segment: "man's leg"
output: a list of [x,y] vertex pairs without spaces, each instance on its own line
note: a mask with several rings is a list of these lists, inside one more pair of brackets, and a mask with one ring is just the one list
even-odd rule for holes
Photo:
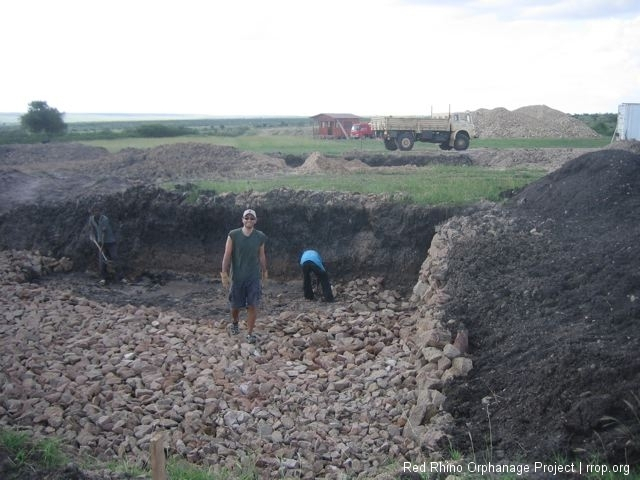
[[257,308],[254,306],[248,306],[247,309],[247,326],[248,334],[251,335],[255,326],[257,315]]
[[248,282],[247,287],[247,331],[248,329],[247,340],[250,343],[256,343],[256,338],[253,332],[255,326],[262,293],[261,281],[258,278],[257,280]]
[[108,279],[108,274],[107,265],[102,252],[99,248],[98,253],[98,260],[99,274],[102,280],[105,281]]
[[320,271],[318,274],[321,284],[323,290],[323,294],[324,298],[327,302],[333,302],[334,300],[333,294],[329,280],[328,273],[325,271]]
[[311,270],[313,271],[320,283],[323,291],[323,296],[326,301],[333,302],[333,295],[331,289],[327,272],[322,269],[316,265],[312,263],[310,266]]
[[230,327],[231,334],[234,335],[238,335],[239,333],[239,309],[235,308],[231,308],[232,323]]
[[302,267],[303,275],[303,285],[304,297],[309,300],[313,300],[314,296],[311,277],[311,273],[313,262],[304,262]]
[[239,335],[239,321],[240,307],[234,305],[241,305],[239,298],[243,297],[242,296],[242,292],[238,289],[238,285],[232,282],[229,294],[229,298],[231,310],[232,323],[231,328],[231,335]]
[[117,243],[106,243],[103,247],[103,251],[109,263],[105,262],[105,271],[107,276],[111,277],[115,280],[120,280],[117,267],[118,258],[117,247]]

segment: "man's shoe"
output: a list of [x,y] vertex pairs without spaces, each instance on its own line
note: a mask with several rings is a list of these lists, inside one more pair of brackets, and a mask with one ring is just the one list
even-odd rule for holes
[[252,334],[248,334],[246,338],[248,343],[253,344],[255,344],[257,340],[256,336],[255,335],[251,333]]
[[239,324],[237,323],[232,323],[230,330],[233,335],[238,335],[239,333]]
[[105,279],[101,279],[99,282],[99,285],[104,286],[106,285],[106,281]]

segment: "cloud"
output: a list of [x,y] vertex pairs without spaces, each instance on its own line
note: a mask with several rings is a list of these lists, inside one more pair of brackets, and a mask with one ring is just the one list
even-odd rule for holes
[[[3,52],[3,87],[0,91],[0,111],[22,111],[30,101],[40,99],[66,112],[198,113],[217,115],[312,115],[325,111],[371,114],[420,114],[431,110],[494,108],[514,108],[541,103],[566,112],[614,111],[619,102],[640,102],[640,16],[635,1],[465,0],[368,0],[362,3],[339,0],[241,0],[215,3],[210,0],[114,0],[107,6],[84,0],[25,0],[7,3],[5,26],[0,31],[0,43],[12,46]],[[55,53],[47,46],[56,45]]]
[[527,0],[450,0],[445,4],[436,0],[400,0],[404,3],[423,6],[438,7],[445,5],[450,8],[455,8],[467,15],[492,15],[502,19],[515,20],[531,20],[546,21],[553,20],[574,21],[594,19],[621,18],[635,17],[640,15],[640,3],[634,0],[538,0],[534,2]]

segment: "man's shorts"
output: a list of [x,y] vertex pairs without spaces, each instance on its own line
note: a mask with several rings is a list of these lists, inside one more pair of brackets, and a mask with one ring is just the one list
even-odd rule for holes
[[244,308],[248,306],[253,306],[257,307],[260,303],[262,290],[261,289],[261,283],[259,279],[252,279],[239,282],[232,282],[232,284],[229,295],[229,299],[232,308]]

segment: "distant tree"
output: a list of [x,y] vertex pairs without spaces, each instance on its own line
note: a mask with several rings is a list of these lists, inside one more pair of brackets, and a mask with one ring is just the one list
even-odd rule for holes
[[597,113],[595,114],[574,114],[573,117],[581,121],[601,135],[608,137],[611,137],[615,132],[617,124],[617,114],[613,113]]
[[153,137],[157,138],[166,137],[172,137],[190,135],[196,134],[198,130],[182,126],[169,126],[161,124],[146,124],[135,128],[135,132],[142,137]]
[[56,109],[48,106],[47,102],[43,101],[34,101],[29,104],[29,109],[27,113],[21,116],[21,126],[32,133],[45,133],[48,139],[50,136],[64,133],[67,129],[67,125],[63,120],[63,114]]

